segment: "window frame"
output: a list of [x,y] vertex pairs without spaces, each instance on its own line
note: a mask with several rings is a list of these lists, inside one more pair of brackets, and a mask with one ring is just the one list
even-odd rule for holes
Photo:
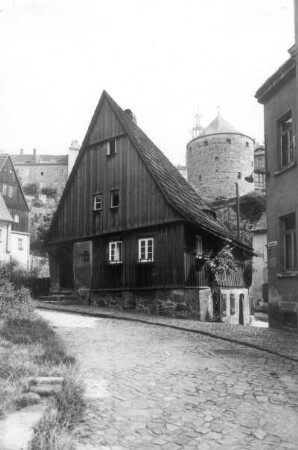
[[[281,217],[280,218],[281,242],[282,243],[281,254],[281,264],[283,272],[289,272],[297,270],[297,246],[296,223],[296,216],[295,212],[294,212]],[[286,228],[286,220],[291,219],[291,215],[294,220],[294,224],[292,228]]]
[[[114,210],[119,208],[120,204],[120,196],[119,189],[114,189],[110,191],[110,209],[112,209]],[[117,194],[118,202],[119,203],[115,205],[113,201],[113,200]]]
[[24,250],[24,239],[22,238],[18,238],[18,250],[20,250],[20,251]]
[[[93,194],[93,211],[101,211],[102,209],[102,204],[103,200],[102,193],[97,193]],[[96,207],[97,203],[97,198],[100,198],[100,207]]]
[[[111,157],[116,155],[117,153],[117,143],[116,139],[110,139],[107,143],[107,147],[106,156],[107,156]],[[113,148],[111,148],[111,144],[113,143]]]
[[[138,262],[141,263],[153,263],[154,261],[154,237],[143,237],[138,239]],[[149,256],[149,242],[151,242],[151,249],[150,251],[151,257],[147,257]],[[144,246],[142,246],[142,243],[144,243]]]
[[[292,111],[290,111],[279,119],[277,123],[278,129],[277,131],[278,135],[279,160],[279,166],[282,170],[292,165],[295,160],[295,153],[294,155],[295,147],[295,138],[293,126],[293,116]],[[291,128],[282,130],[283,126],[291,119]],[[284,148],[284,137],[287,136],[286,143],[287,141],[287,148]]]
[[[123,262],[123,244],[122,240],[118,240],[116,241],[110,241],[108,244],[108,263],[111,264],[122,264]],[[115,258],[115,256],[118,256],[118,259]]]

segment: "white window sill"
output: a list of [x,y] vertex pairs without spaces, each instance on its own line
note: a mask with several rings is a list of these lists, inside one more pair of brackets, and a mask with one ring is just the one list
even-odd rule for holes
[[280,272],[275,275],[279,278],[293,278],[298,277],[298,271],[296,271],[292,270],[294,271]]

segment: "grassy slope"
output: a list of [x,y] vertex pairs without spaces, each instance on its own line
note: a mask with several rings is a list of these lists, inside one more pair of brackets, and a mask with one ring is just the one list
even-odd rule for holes
[[74,448],[73,432],[78,418],[81,414],[83,409],[83,390],[81,381],[78,379],[77,370],[74,364],[74,358],[67,356],[62,342],[46,322],[33,315],[31,318],[17,319],[9,319],[0,323],[0,418],[20,405],[20,395],[26,388],[28,377],[37,376],[63,376],[64,380],[61,392],[55,396],[50,408],[36,428],[34,436],[29,448],[35,450],[39,449],[48,450],[70,449]]

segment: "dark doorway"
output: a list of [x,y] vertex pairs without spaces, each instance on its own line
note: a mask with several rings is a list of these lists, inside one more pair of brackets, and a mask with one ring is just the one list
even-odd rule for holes
[[72,247],[64,247],[59,251],[58,260],[60,271],[60,286],[61,290],[72,290],[74,285],[73,268],[73,256]]
[[239,299],[239,324],[244,325],[244,294],[240,294]]

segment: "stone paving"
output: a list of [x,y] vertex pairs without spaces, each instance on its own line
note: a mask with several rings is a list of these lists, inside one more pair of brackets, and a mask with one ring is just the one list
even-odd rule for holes
[[111,318],[95,318],[52,311],[40,311],[41,315],[50,321],[64,340],[69,350],[79,360],[86,385],[86,411],[81,424],[81,436],[78,450],[99,449],[106,450],[147,449],[178,450],[209,449],[238,450],[254,449],[273,450],[297,449],[298,435],[298,363],[275,355],[234,343],[187,331],[133,321],[119,320]]
[[195,320],[178,319],[174,318],[148,315],[139,313],[120,311],[116,311],[112,309],[72,304],[55,304],[40,302],[36,304],[42,308],[52,309],[82,313],[88,315],[101,317],[120,318],[166,326],[186,330],[192,331],[220,338],[265,350],[274,354],[290,358],[298,362],[298,333],[249,326],[233,325],[218,323],[202,322]]

